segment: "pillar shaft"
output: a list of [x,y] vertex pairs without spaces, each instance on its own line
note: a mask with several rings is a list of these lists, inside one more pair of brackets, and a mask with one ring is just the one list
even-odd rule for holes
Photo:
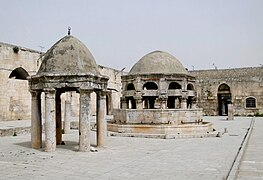
[[96,119],[97,127],[97,146],[100,147],[104,147],[106,146],[107,136],[107,129],[106,112],[106,96],[105,92],[97,92],[97,121]]
[[187,102],[186,98],[182,98],[181,105],[181,109],[187,109]]
[[233,104],[231,103],[229,104],[228,105],[228,120],[233,120],[234,118],[234,114],[233,116],[234,112],[233,109],[234,111],[233,106]]
[[142,98],[138,98],[134,99],[136,100],[136,109],[143,109],[143,105]]
[[122,97],[121,100],[122,108],[120,109],[128,109],[128,105],[125,97]]
[[64,121],[64,133],[66,134],[70,133],[70,126],[71,120],[70,122],[71,114],[71,104],[69,100],[66,100],[65,102],[65,106]]
[[33,91],[31,91],[31,97],[32,95],[31,104],[31,142],[32,148],[34,148],[38,149],[42,147],[42,125],[41,108],[41,92]]
[[55,151],[56,147],[56,130],[55,111],[55,90],[49,90],[45,91],[45,147],[45,151],[50,152]]
[[55,105],[56,113],[56,144],[59,145],[62,143],[62,126],[61,111],[61,100],[60,95],[62,94],[58,92],[57,91],[55,100],[56,106]]
[[84,90],[80,89],[80,98],[79,117],[79,151],[84,151],[82,152],[89,151],[90,151],[90,116],[89,118],[90,112],[90,95],[91,91],[89,90]]

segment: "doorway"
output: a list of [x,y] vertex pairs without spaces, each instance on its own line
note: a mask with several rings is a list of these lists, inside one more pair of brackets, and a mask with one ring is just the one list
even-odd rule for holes
[[226,84],[221,84],[218,89],[218,95],[217,93],[218,101],[218,115],[221,116],[227,116],[228,114],[228,104],[232,103],[231,102],[231,94],[230,87]]

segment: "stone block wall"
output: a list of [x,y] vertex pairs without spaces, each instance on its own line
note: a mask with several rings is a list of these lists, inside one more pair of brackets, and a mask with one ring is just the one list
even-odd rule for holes
[[[21,80],[12,78],[8,78],[14,69],[21,67],[30,74],[35,74],[37,69],[41,62],[40,52],[25,48],[7,44],[3,43],[0,43],[0,85],[1,83],[0,90],[0,121],[13,120],[25,119],[29,119],[31,115],[31,96],[28,90],[28,84],[27,80]],[[14,52],[14,48],[17,48],[18,52]]]
[[[257,113],[263,113],[263,67],[249,67],[247,68],[226,69],[220,70],[209,70],[189,71],[191,75],[196,76],[197,106],[203,108],[205,115],[218,115],[218,89],[221,84],[226,84],[230,87],[231,95],[231,100],[233,104],[234,110],[234,115],[246,116],[247,115],[253,115]],[[256,108],[246,108],[246,98],[253,97],[256,99]]]

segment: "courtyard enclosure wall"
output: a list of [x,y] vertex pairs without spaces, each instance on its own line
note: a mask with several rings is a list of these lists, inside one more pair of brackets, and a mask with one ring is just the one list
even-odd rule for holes
[[[204,114],[207,115],[226,115],[228,113],[222,114],[222,109],[227,111],[227,105],[231,102],[233,105],[233,112],[235,116],[239,115],[240,116],[255,115],[263,113],[263,67],[249,67],[247,68],[226,69],[218,70],[208,70],[190,71],[190,74],[196,77],[197,104],[199,108],[203,108]],[[228,96],[221,97],[220,88],[222,85],[229,88]]]
[[[204,115],[219,115],[223,113],[228,114],[219,109],[226,108],[229,101],[224,101],[225,95],[221,99],[221,105],[218,101],[218,90],[221,85],[225,84],[229,87],[231,96],[228,97],[233,104],[234,116],[238,115],[243,116],[261,114],[263,113],[263,87],[263,67],[252,67],[250,68],[243,68],[208,70],[201,70],[189,71],[189,74],[196,77],[195,87],[194,87],[197,94],[196,99],[196,103],[198,107],[203,108]],[[15,120],[23,120],[30,119],[31,105],[31,96],[29,91],[27,81],[20,78],[19,74],[24,70],[30,75],[35,75],[42,61],[44,53],[34,50],[14,45],[4,43],[0,43],[0,98],[0,121]],[[113,114],[113,109],[121,108],[120,101],[122,85],[120,76],[128,74],[126,72],[103,66],[98,66],[100,73],[109,77],[107,95],[106,94],[107,108],[107,114],[109,115]],[[72,120],[78,120],[79,104],[79,94],[72,92],[68,92],[61,95],[62,119],[64,118],[64,112],[65,102],[68,98],[70,102],[70,115]],[[91,93],[91,115],[95,117],[96,97],[96,93]],[[181,91],[177,89],[170,89],[167,93],[181,94]],[[125,95],[131,95],[135,93],[135,90],[129,89]],[[142,91],[150,95],[157,92],[155,90]],[[15,47],[18,47],[18,52],[13,51]],[[134,87],[138,86],[135,79]],[[15,76],[13,76],[12,72],[15,72]],[[45,117],[44,112],[41,117]],[[42,97],[42,104],[43,102],[44,97]]]
[[30,92],[28,92],[28,86],[24,76],[23,75],[23,71],[30,75],[35,74],[41,62],[41,52],[38,51],[3,43],[0,43],[0,85],[1,83],[0,90],[0,121],[13,120],[17,120],[30,119],[31,106],[31,102],[30,98],[31,98]]

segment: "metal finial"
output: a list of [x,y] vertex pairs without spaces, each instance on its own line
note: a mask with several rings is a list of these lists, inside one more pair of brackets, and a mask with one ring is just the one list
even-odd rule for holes
[[70,33],[71,27],[69,25],[68,30],[68,35],[70,35]]

